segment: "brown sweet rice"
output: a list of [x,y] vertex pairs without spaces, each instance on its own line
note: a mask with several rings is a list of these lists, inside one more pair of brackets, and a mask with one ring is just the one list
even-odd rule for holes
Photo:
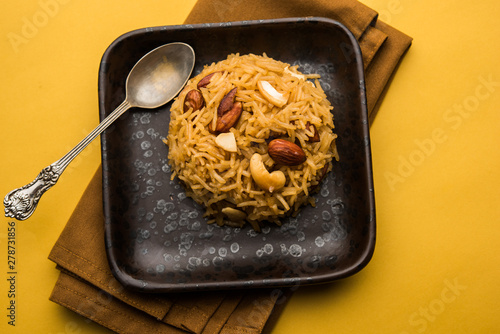
[[[248,221],[258,231],[261,222],[268,221],[280,225],[280,218],[295,213],[303,205],[315,202],[309,195],[331,168],[332,158],[339,159],[336,149],[332,108],[318,80],[319,75],[303,75],[297,71],[297,67],[270,58],[265,55],[247,55],[231,54],[225,60],[206,66],[200,74],[190,80],[185,88],[172,104],[168,136],[164,141],[169,147],[168,159],[173,168],[172,179],[178,177],[185,186],[187,194],[206,208],[206,216],[210,217],[209,223],[242,227]],[[238,147],[236,153],[227,152],[215,143],[216,136],[208,129],[216,123],[218,104],[233,87],[237,87],[236,101],[242,101],[243,111],[238,122],[230,131],[234,134]],[[308,160],[297,166],[285,166],[276,164],[269,155],[267,144],[271,138],[285,138],[300,145],[306,154]],[[253,180],[249,167],[250,158],[256,152],[262,155],[265,166],[269,171],[280,170],[286,175],[286,183],[284,187],[271,193],[258,187]],[[184,98],[188,91],[196,89],[199,81],[210,73],[215,73],[206,87],[200,89],[206,104],[200,111],[183,111]],[[257,89],[258,80],[266,80],[289,99],[282,108],[275,107]],[[222,212],[223,207],[232,207],[244,212],[246,216],[245,221],[231,221]],[[308,139],[312,134],[306,126],[307,122],[316,126],[321,141],[311,143]]]

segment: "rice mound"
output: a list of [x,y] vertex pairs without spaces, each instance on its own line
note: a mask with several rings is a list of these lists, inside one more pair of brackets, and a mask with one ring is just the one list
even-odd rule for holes
[[[169,147],[168,159],[173,171],[172,178],[178,177],[185,187],[187,195],[206,208],[205,216],[209,216],[209,223],[241,227],[248,221],[257,231],[263,222],[272,222],[280,225],[280,218],[296,213],[301,206],[314,203],[311,193],[331,169],[331,160],[339,158],[336,148],[332,108],[318,80],[319,75],[305,75],[297,71],[297,67],[270,58],[266,55],[247,55],[231,54],[225,60],[205,66],[202,72],[190,80],[171,106],[169,132],[164,141]],[[217,109],[224,96],[236,86],[235,101],[242,102],[243,110],[238,121],[229,131],[233,133],[237,144],[237,152],[229,152],[217,145],[213,128],[217,120]],[[297,166],[278,165],[268,154],[268,142],[275,138],[282,138],[299,145],[305,153],[306,161]],[[254,153],[259,153],[268,171],[281,170],[286,178],[285,187],[271,192],[259,187],[253,179],[250,169],[250,160]],[[268,82],[288,100],[282,108],[274,105],[259,91],[257,83],[263,80]],[[197,90],[202,93],[205,103],[205,107],[195,111],[191,108],[184,112],[184,102],[187,92]],[[313,124],[319,135],[319,141],[313,143],[309,140],[313,133],[309,124]],[[209,74],[213,74],[207,86],[198,88],[197,83]],[[227,207],[238,210],[236,215],[227,212]]]

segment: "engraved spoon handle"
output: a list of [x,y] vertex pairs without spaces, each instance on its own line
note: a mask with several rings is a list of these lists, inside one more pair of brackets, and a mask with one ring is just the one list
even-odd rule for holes
[[5,216],[14,218],[18,220],[24,220],[30,217],[35,210],[38,203],[42,195],[56,183],[62,173],[75,157],[99,135],[113,122],[132,106],[126,99],[110,114],[88,135],[70,151],[59,160],[44,168],[37,176],[34,181],[22,187],[13,190],[6,195],[4,199],[5,212]]

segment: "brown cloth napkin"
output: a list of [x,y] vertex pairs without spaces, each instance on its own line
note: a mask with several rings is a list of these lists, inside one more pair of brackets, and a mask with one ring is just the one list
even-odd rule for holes
[[[118,333],[259,333],[270,330],[270,317],[275,318],[289,297],[290,290],[270,289],[179,294],[143,294],[127,290],[116,281],[108,266],[104,241],[104,220],[102,208],[102,188],[101,169],[99,168],[49,255],[49,259],[56,262],[60,275],[49,299]],[[368,110],[372,112],[403,55],[411,44],[411,38],[378,20],[376,12],[355,0],[272,0],[199,0],[185,22],[192,24],[197,23],[312,16],[328,17],[342,22],[358,39],[363,55],[367,93]]]
[[373,10],[358,1],[352,0],[247,0],[199,0],[187,18],[186,23],[201,23],[219,21],[229,21],[250,20],[313,16],[325,17],[336,20],[344,24],[356,37],[361,48],[365,70],[365,80],[367,95],[368,111],[372,113],[389,80],[401,59],[410,46],[413,39],[388,25],[377,20],[378,14]]

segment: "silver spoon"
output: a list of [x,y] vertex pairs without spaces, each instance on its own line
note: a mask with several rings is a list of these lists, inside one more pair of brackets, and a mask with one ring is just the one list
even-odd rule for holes
[[10,192],[4,197],[5,216],[14,218],[18,220],[24,220],[30,217],[35,210],[42,195],[55,184],[65,169],[74,158],[112,123],[126,111],[132,107],[149,108],[156,108],[167,103],[177,95],[185,85],[193,70],[195,57],[194,51],[189,45],[182,43],[171,43],[159,47],[149,52],[136,63],[129,74],[126,81],[126,99],[85,138],[62,158],[42,170],[33,182]]

